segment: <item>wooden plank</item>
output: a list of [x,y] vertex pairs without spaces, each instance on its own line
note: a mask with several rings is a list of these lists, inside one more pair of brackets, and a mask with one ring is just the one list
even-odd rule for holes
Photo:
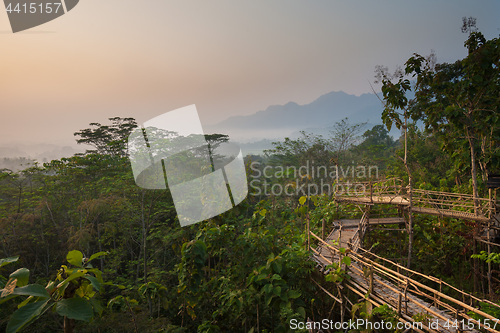
[[379,225],[390,224],[399,224],[406,223],[405,219],[404,218],[394,217],[391,217],[387,218],[370,218],[369,220],[369,224],[371,225],[375,225],[375,224]]

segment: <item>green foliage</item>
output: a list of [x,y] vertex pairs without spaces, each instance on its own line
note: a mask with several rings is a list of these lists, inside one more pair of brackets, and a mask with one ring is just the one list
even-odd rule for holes
[[[378,322],[382,321],[386,322],[390,322],[394,328],[396,327],[398,322],[399,322],[398,317],[399,319],[397,312],[389,307],[389,305],[385,304],[382,305],[374,308],[372,312],[373,320],[373,321]],[[395,332],[400,332],[403,330],[395,330]]]
[[[472,191],[476,197],[480,191],[477,176],[478,165],[484,180],[488,174],[497,173],[500,169],[500,132],[499,99],[500,94],[498,82],[500,75],[498,64],[500,57],[499,47],[500,43],[498,37],[487,41],[481,33],[471,30],[468,39],[465,44],[469,51],[468,57],[451,64],[437,64],[435,54],[426,57],[416,54],[407,60],[404,71],[400,70],[391,76],[385,67],[377,66],[377,81],[381,82],[384,101],[383,121],[389,130],[394,123],[398,128],[408,129],[407,119],[421,120],[446,152],[453,163],[452,169],[455,173],[470,172],[469,179],[472,179]],[[415,94],[410,98],[411,90]],[[420,163],[420,159],[412,160]]]
[[[472,32],[466,42],[469,52],[467,57],[452,64],[435,64],[431,59],[416,55],[408,60],[406,72],[416,76],[416,103],[412,110],[412,115],[423,120],[427,127],[431,129],[442,139],[443,146],[452,155],[452,159],[458,162],[463,159],[454,153],[461,152],[469,154],[473,183],[475,179],[475,163],[479,164],[484,174],[497,172],[500,166],[498,158],[499,154],[500,124],[500,118],[498,110],[498,97],[500,93],[498,82],[500,75],[498,64],[500,57],[500,41],[497,37],[487,42],[480,32]],[[468,148],[465,152],[458,143],[462,138]]]
[[[453,165],[449,157],[443,154],[436,136],[427,131],[419,129],[414,123],[408,123],[408,143],[407,152],[408,154],[407,163],[412,174],[414,185],[428,190],[447,191],[455,190],[457,192],[464,192],[464,190],[453,189],[457,179],[467,179],[468,175],[464,172],[465,170],[461,167],[457,169]],[[403,179],[407,177],[407,172],[402,161],[404,154],[404,149],[401,145],[395,152],[399,159],[392,159],[387,162],[388,166],[387,177],[395,177]],[[469,192],[468,188],[465,192]]]
[[[484,312],[496,318],[500,318],[500,312],[499,307],[485,302],[480,302],[479,304],[479,308]],[[487,322],[484,317],[477,314],[473,312],[468,312],[468,315],[472,318],[476,320],[480,320],[482,322]],[[496,304],[500,305],[500,302]]]
[[15,256],[17,257],[12,257],[0,259],[0,268],[11,263],[17,262],[19,260],[19,256]]
[[[91,124],[91,128],[77,132],[78,142],[93,145],[94,149],[83,155],[54,161],[19,172],[0,171],[0,226],[2,242],[0,268],[12,263],[14,274],[0,278],[1,293],[0,328],[5,328],[7,317],[11,320],[9,331],[16,331],[28,326],[34,331],[50,331],[59,326],[58,315],[81,322],[77,327],[80,332],[164,331],[181,332],[288,331],[288,320],[337,316],[330,301],[310,282],[315,269],[305,245],[305,224],[308,219],[310,230],[319,235],[324,224],[327,232],[339,218],[359,218],[359,210],[352,205],[334,203],[329,195],[295,194],[291,196],[251,196],[229,212],[199,224],[184,228],[179,226],[169,191],[143,190],[136,186],[127,156],[127,135],[137,126],[132,118],[111,118],[111,125]],[[405,71],[399,69],[392,75],[380,70],[385,102],[383,121],[387,128],[394,126],[408,130],[408,165],[413,175],[415,188],[446,191],[470,192],[471,146],[466,134],[470,130],[478,167],[490,173],[495,172],[499,157],[498,113],[498,66],[493,65],[498,53],[498,40],[487,41],[472,32],[467,43],[470,55],[455,64],[435,64],[433,57],[414,56],[407,61]],[[309,163],[325,166],[360,164],[379,166],[381,177],[388,175],[403,177],[407,171],[400,158],[404,156],[401,138],[394,142],[383,125],[377,125],[360,136],[362,124],[352,125],[345,119],[332,126],[329,138],[303,132],[298,139],[287,138],[259,158],[262,169],[270,166],[271,176],[261,174],[258,179],[295,189],[317,183],[320,178],[309,171],[296,176],[293,170]],[[468,290],[471,264],[473,226],[460,221],[435,217],[416,217],[414,223],[414,267]],[[373,248],[375,252],[392,258],[406,256],[407,233],[393,230],[389,226],[368,232],[365,245],[384,244]],[[355,315],[372,320],[394,321],[394,312],[385,306],[374,308],[364,299],[352,308]],[[343,256],[341,263],[331,265],[325,278],[328,285],[342,284],[348,277],[345,267],[351,264],[349,256]],[[229,139],[225,134],[206,135],[212,151]],[[396,215],[397,209],[372,206],[372,215]],[[325,184],[333,185],[352,176],[322,176]],[[479,96],[473,109],[461,108],[458,104],[474,96]],[[122,286],[121,291],[104,289],[103,279]],[[423,121],[428,130],[421,130],[411,122],[416,119]],[[497,265],[497,256],[486,258],[483,253],[476,256]],[[38,277],[33,285],[29,280],[29,273]],[[172,133],[156,131],[169,140]],[[49,280],[50,273],[57,270],[56,278]],[[100,307],[100,300],[107,302],[107,308]],[[69,264],[58,267],[65,257]],[[86,260],[84,253],[96,253]]]
[[471,258],[474,258],[482,260],[488,263],[493,263],[500,264],[500,253],[489,253],[489,255],[487,251],[481,251],[480,254],[476,254],[471,256]]
[[[0,303],[18,296],[29,296],[22,303],[18,305],[18,309],[12,315],[7,325],[6,332],[10,333],[19,331],[44,314],[47,310],[52,309],[62,316],[72,320],[90,321],[96,313],[102,313],[102,308],[93,298],[104,283],[101,271],[89,265],[92,257],[85,261],[85,266],[83,266],[83,254],[79,251],[70,251],[67,256],[67,261],[77,267],[72,269],[63,264],[58,272],[55,280],[51,281],[44,287],[39,284],[28,284],[29,278],[29,269],[21,268],[10,274],[9,281],[17,281],[16,288],[3,289],[0,299]],[[2,262],[15,262],[11,257]]]
[[72,319],[86,321],[90,321],[94,315],[93,307],[90,302],[83,298],[68,298],[57,302],[56,307],[56,312],[60,315]]
[[428,321],[433,317],[431,315],[425,312],[421,312],[414,315],[412,317],[415,321],[416,322],[424,323],[424,324],[428,325]]
[[[345,280],[350,278],[346,270],[336,263],[332,263],[331,265],[327,265],[326,268],[330,270],[328,274],[325,276],[325,280],[329,282],[331,282],[339,284],[343,283]],[[346,256],[342,258],[342,263],[348,266],[352,263],[350,257]]]
[[366,320],[371,320],[372,316],[373,305],[372,304],[369,300],[363,300],[358,303],[354,304],[351,309],[352,320],[353,319],[354,320],[357,316]]
[[48,308],[49,299],[45,298],[45,299],[27,304],[20,308],[12,315],[10,319],[6,329],[6,333],[17,332],[29,324],[38,317],[45,312]]
[[316,135],[302,131],[300,132],[301,136],[296,139],[285,138],[283,142],[273,142],[274,148],[265,151],[266,155],[271,156],[271,164],[276,164],[284,166],[297,166],[306,165],[307,161],[312,164],[327,166],[345,164],[351,156],[351,150],[360,140],[359,134],[365,123],[357,124],[350,124],[348,118],[345,118],[340,121],[335,123],[330,129],[330,136],[326,138],[320,135]]
[[74,250],[69,252],[66,258],[66,259],[71,265],[79,267],[82,267],[83,255],[80,251]]
[[10,274],[9,279],[10,280],[16,280],[16,283],[17,287],[22,287],[27,285],[29,281],[29,270],[25,268],[21,268]]

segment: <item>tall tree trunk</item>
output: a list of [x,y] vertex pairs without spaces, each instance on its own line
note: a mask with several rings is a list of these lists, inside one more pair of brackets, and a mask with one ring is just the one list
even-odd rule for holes
[[404,160],[404,164],[408,174],[409,184],[409,196],[408,219],[408,232],[409,240],[408,249],[407,268],[410,269],[411,265],[412,254],[413,240],[413,226],[412,203],[413,205],[412,196],[413,195],[412,186],[413,186],[411,173],[407,162],[408,152],[408,130],[407,128],[408,118],[405,112],[405,120],[404,127],[405,141]]
[[[466,133],[468,141],[470,146],[471,162],[471,172],[473,192],[474,212],[475,215],[478,215],[478,190],[477,177],[476,160],[474,144],[474,139],[471,134],[469,129],[466,127]],[[473,259],[474,279],[474,292],[478,292],[480,287],[480,283],[479,268],[478,259]],[[473,254],[476,255],[477,253],[477,243],[475,237],[473,240]],[[476,222],[474,233],[474,238],[478,233],[478,227]]]
[[64,333],[72,333],[74,329],[74,319],[70,319],[66,317],[64,317],[64,323],[63,330],[64,328]]
[[410,269],[411,267],[412,254],[413,240],[413,217],[412,208],[413,202],[412,198],[413,194],[412,188],[413,184],[412,183],[412,178],[410,174],[409,179],[409,198],[408,219],[408,228],[409,236],[408,253],[407,268]]
[[[98,244],[98,248],[99,252],[103,252],[101,238],[99,223],[99,218],[97,218],[96,221],[97,238]],[[103,270],[104,262],[104,260],[102,256],[99,259],[100,266],[100,270]]]
[[[143,268],[143,272],[144,284],[147,284],[147,231],[148,229],[146,225],[145,214],[145,207],[144,203],[145,191],[143,190],[141,196],[142,194],[141,201],[141,216],[142,236]],[[148,294],[148,305],[149,313],[152,318],[153,315],[153,310],[151,298],[150,298]]]
[[142,192],[141,209],[141,217],[142,229],[143,261],[143,271],[144,283],[147,283],[147,232],[144,208],[145,210],[144,203],[144,191]]
[[474,212],[477,216],[478,212],[478,200],[477,200],[479,196],[478,191],[477,175],[476,160],[474,144],[474,139],[470,133],[469,129],[466,130],[467,136],[467,138],[470,146],[471,162],[471,172],[472,182],[473,192],[474,208]]
[[22,185],[20,182],[19,186],[19,190],[18,205],[17,213],[20,214],[21,210],[22,193]]

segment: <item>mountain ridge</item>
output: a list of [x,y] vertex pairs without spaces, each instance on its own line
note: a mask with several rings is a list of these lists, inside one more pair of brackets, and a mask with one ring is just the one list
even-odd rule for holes
[[320,96],[312,102],[301,105],[291,101],[282,105],[272,105],[251,115],[239,116],[232,116],[214,125],[206,127],[209,131],[229,134],[234,139],[239,140],[253,138],[268,139],[282,138],[300,130],[306,130],[310,128],[322,128],[329,127],[347,117],[351,124],[362,123],[366,122],[374,125],[382,124],[381,117],[383,107],[375,94],[351,95],[341,91],[333,91]]

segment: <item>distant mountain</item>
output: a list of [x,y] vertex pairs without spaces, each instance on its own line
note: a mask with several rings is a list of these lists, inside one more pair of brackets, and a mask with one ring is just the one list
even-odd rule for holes
[[342,119],[347,117],[351,124],[367,122],[372,126],[381,123],[382,104],[374,94],[364,94],[360,96],[350,95],[343,92],[331,92],[321,96],[311,103],[302,105],[292,102],[282,105],[273,105],[264,110],[248,116],[234,116],[206,129],[210,131],[229,134],[231,138],[241,142],[256,141],[264,139],[277,139],[292,135],[302,129],[310,132],[321,131],[331,126]]

